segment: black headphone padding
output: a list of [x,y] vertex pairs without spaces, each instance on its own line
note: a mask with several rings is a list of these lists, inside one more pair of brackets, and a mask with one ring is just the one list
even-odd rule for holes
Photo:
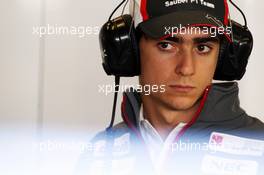
[[109,21],[101,28],[99,36],[100,40],[100,45],[103,61],[103,65],[104,69],[108,75],[113,75],[122,77],[130,77],[135,76],[140,74],[140,64],[139,53],[138,42],[135,33],[135,29],[132,25],[132,17],[129,15],[123,15],[113,20]]
[[217,66],[214,77],[215,80],[225,80],[229,81],[238,80],[242,79],[245,73],[249,58],[253,48],[253,38],[251,32],[245,27],[234,21],[231,21],[232,26],[233,42],[231,43],[226,39],[222,39],[220,48],[218,61]]

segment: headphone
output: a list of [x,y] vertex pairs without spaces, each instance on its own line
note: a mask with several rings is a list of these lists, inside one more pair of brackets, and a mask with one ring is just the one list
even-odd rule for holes
[[140,74],[140,64],[138,40],[136,36],[136,32],[135,28],[130,26],[133,26],[133,21],[131,15],[123,15],[112,20],[107,22],[101,29],[99,36],[100,40],[100,45],[103,61],[103,67],[105,71],[108,75],[111,75],[123,77],[131,77],[136,76]]
[[[126,0],[122,1],[112,13],[107,22],[103,26],[100,31],[99,37],[101,54],[103,61],[102,65],[107,75],[112,75],[120,77],[131,77],[135,76],[140,75],[140,62],[139,45],[138,47],[139,40],[138,33],[134,27],[133,23],[133,19],[131,15],[122,15],[112,20],[111,18],[115,12]],[[247,22],[244,14],[241,9],[237,6],[230,0],[231,3],[240,11],[243,16],[245,22],[244,26],[230,19],[230,25],[232,28],[232,42],[228,42],[224,40],[221,43],[217,65],[214,77],[215,80],[225,80],[229,81],[238,80],[242,79],[246,71],[248,60],[253,48],[253,39],[252,35],[247,26]]]

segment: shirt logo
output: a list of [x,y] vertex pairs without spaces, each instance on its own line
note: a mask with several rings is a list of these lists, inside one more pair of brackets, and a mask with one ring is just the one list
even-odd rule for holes
[[217,134],[213,134],[212,137],[211,141],[210,139],[210,144],[221,145],[223,141],[223,136]]
[[264,150],[264,141],[260,140],[252,139],[245,138],[227,134],[221,133],[213,132],[210,137],[209,144],[209,149],[213,151],[215,151],[238,155],[257,156],[263,156]]
[[224,158],[217,156],[205,155],[202,161],[202,172],[206,174],[223,175],[257,175],[259,167],[259,165],[256,161],[248,160],[240,160],[234,159]]

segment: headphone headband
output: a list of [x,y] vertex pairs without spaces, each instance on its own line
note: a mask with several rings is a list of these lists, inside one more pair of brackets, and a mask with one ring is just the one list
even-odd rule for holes
[[[103,60],[103,67],[107,75],[111,75],[123,77],[131,77],[136,76],[140,74],[140,66],[139,41],[137,38],[136,30],[133,26],[133,18],[129,15],[122,15],[116,18],[111,20],[111,18],[114,13],[126,0],[123,0],[113,12],[109,18],[109,21],[104,24],[100,31],[99,39],[101,52]],[[242,14],[244,18],[245,22],[245,27],[236,22],[231,20],[230,21],[232,29],[232,34],[233,42],[231,43],[223,41],[220,47],[219,56],[217,66],[214,77],[215,80],[226,80],[231,81],[236,80],[240,80],[246,72],[246,68],[248,61],[250,55],[253,47],[253,38],[251,33],[247,27],[247,22],[244,13],[230,0],[230,1]]]

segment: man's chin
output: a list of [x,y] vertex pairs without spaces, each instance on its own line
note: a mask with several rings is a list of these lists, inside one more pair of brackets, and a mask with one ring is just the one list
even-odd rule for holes
[[181,96],[175,95],[165,94],[159,95],[152,96],[152,98],[158,100],[159,102],[160,103],[167,107],[168,109],[173,110],[182,110],[180,111],[188,110],[195,106],[197,103],[197,99],[192,95]]
[[195,104],[196,101],[191,99],[181,98],[177,98],[179,99],[175,99],[168,101],[164,102],[167,103],[167,106],[172,109],[174,110],[178,110],[183,111],[188,110],[195,106],[196,102]]
[[175,110],[184,111],[188,110],[193,107],[193,105],[187,104],[173,104],[172,106],[171,104],[171,108]]

